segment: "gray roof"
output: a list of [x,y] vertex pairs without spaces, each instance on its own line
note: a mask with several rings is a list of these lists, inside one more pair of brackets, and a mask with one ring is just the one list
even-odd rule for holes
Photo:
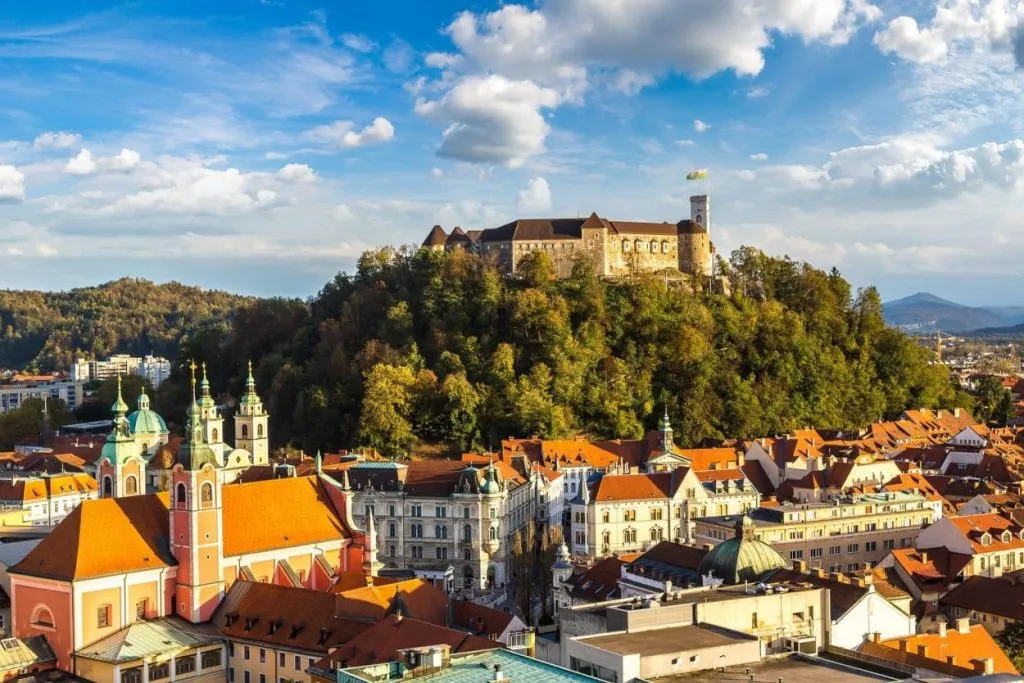
[[4,567],[10,567],[19,563],[40,543],[42,539],[33,539],[7,543],[0,543],[0,564]]
[[115,664],[136,661],[152,656],[170,654],[207,645],[220,644],[222,640],[216,628],[209,625],[195,625],[177,617],[167,617],[162,619],[146,621],[138,621],[76,652],[76,656]]

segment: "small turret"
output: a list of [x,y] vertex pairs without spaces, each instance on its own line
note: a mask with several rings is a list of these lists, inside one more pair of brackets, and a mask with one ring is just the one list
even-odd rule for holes
[[315,459],[315,470],[318,475],[322,473],[322,458],[321,453],[318,449]]

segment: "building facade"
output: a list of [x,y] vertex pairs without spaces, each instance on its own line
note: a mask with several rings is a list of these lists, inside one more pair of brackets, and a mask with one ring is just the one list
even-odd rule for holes
[[6,384],[0,384],[0,413],[4,413],[17,408],[27,399],[31,398],[48,399],[58,399],[64,401],[69,411],[75,410],[84,401],[84,388],[85,382],[81,381],[61,379],[44,380],[40,379],[34,379],[29,381],[19,381]]
[[[804,560],[813,568],[821,567],[833,571],[853,571],[879,563],[893,548],[911,548],[922,529],[942,517],[941,503],[910,492],[855,495],[836,502],[758,508],[747,513],[754,523],[756,537],[772,546],[790,560]],[[714,546],[734,537],[735,516],[697,518],[696,544]]]
[[590,262],[599,276],[618,278],[637,272],[671,271],[688,275],[710,276],[714,251],[710,238],[710,196],[697,194],[691,198],[691,217],[675,223],[655,223],[610,220],[593,213],[587,218],[564,219],[520,219],[499,227],[466,233],[456,227],[450,235],[436,225],[423,243],[424,248],[439,250],[467,248],[492,257],[506,274],[515,274],[524,257],[537,251],[548,254],[559,277],[569,277],[576,260],[583,259]]

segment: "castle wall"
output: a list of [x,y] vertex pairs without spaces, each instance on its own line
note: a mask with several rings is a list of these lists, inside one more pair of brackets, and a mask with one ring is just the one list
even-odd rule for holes
[[516,273],[522,261],[528,254],[538,251],[542,251],[547,254],[551,261],[557,278],[566,278],[570,276],[576,257],[583,254],[583,241],[574,239],[560,239],[558,240],[545,240],[525,241],[512,243],[512,273]]
[[605,275],[615,277],[627,276],[634,268],[642,272],[654,271],[669,268],[674,269],[679,267],[678,248],[678,235],[632,234],[608,234],[605,243],[605,258],[607,265]]
[[711,275],[711,251],[710,236],[705,233],[680,235],[679,269],[684,272],[694,274]]

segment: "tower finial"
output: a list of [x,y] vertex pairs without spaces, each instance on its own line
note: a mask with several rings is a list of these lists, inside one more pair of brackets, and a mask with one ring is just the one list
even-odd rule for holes
[[320,450],[318,449],[315,459],[315,469],[317,474],[322,474],[322,458]]
[[193,359],[190,363],[191,381],[192,397],[194,403],[196,399],[196,373],[197,367]]

